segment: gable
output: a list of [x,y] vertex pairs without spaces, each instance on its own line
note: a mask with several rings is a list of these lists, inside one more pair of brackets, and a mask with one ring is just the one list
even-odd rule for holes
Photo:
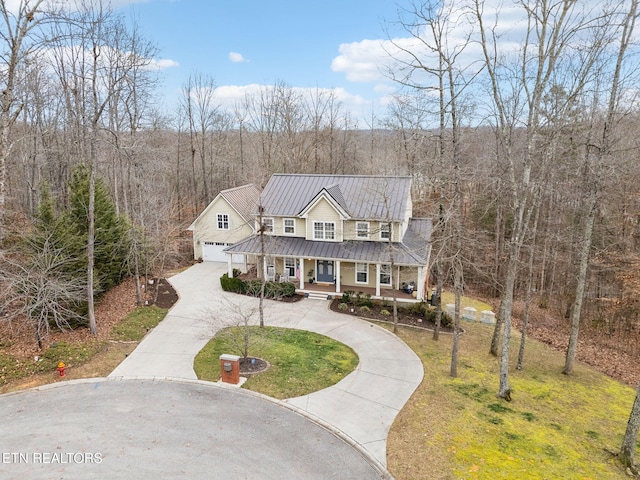
[[310,203],[300,212],[297,214],[301,217],[305,218],[309,216],[310,212],[314,210],[318,211],[318,207],[322,211],[328,213],[329,208],[334,212],[329,214],[333,217],[337,215],[337,218],[343,219],[348,217],[348,213],[340,203],[327,191],[323,189],[316,197],[312,199]]
[[[187,229],[193,231],[203,219],[206,222],[210,221],[210,210],[213,208],[223,209],[223,212],[231,214],[233,212],[238,216],[241,221],[236,223],[241,223],[252,224],[253,220],[253,212],[259,200],[260,193],[255,185],[249,184],[239,187],[237,187],[221,191],[209,204]],[[219,201],[222,201],[227,205],[220,207]]]
[[334,200],[337,209],[342,209],[349,218],[389,220],[399,223],[407,218],[407,211],[410,207],[410,197],[411,177],[331,175],[274,174],[264,188],[261,200],[267,215],[274,216],[298,216],[313,203],[313,200],[323,192]]
[[220,195],[218,195],[209,205],[205,211],[198,218],[194,223],[195,229],[216,229],[217,226],[218,214],[223,214],[228,215],[230,224],[230,229],[237,227],[246,222],[230,204],[225,198]]

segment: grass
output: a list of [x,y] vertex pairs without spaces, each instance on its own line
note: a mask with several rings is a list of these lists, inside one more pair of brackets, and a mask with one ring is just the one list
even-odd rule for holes
[[[479,312],[486,310],[492,310],[492,307],[490,305],[478,300],[469,297],[461,296],[461,309],[464,309],[466,307],[471,307],[475,308]],[[454,304],[455,300],[455,293],[447,291],[443,291],[442,296],[442,301],[443,309],[446,304]]]
[[[150,328],[156,326],[164,317],[169,310],[153,307],[139,307],[130,314],[112,329],[110,340],[95,340],[71,342],[64,341],[53,343],[36,361],[32,359],[21,360],[4,352],[0,345],[0,394],[38,386],[59,381],[82,378],[105,377],[134,349]],[[56,368],[60,360],[66,364],[65,377],[60,377]]]
[[122,341],[139,341],[166,316],[167,310],[154,306],[139,307],[130,314],[113,328],[111,334],[112,339]]
[[[345,345],[325,336],[305,331],[272,327],[249,327],[252,345],[249,350],[249,356],[262,358],[271,364],[268,370],[252,376],[242,387],[280,399],[289,398],[304,395],[327,387],[336,383],[349,373],[354,370],[358,363],[358,358],[354,351]],[[216,381],[220,378],[219,355],[226,353],[239,354],[234,339],[243,327],[233,327],[221,331],[205,346],[195,358],[194,369],[199,379],[211,381]]]
[[[430,333],[401,328],[400,335],[422,359],[425,371],[424,381],[397,417],[388,437],[388,468],[397,480],[430,479],[621,479],[627,477],[610,452],[619,450],[634,397],[634,390],[583,365],[578,365],[572,377],[561,374],[564,363],[563,355],[538,342],[528,340],[523,372],[511,369],[510,378],[513,401],[507,402],[497,398],[499,366],[498,359],[488,354],[492,326],[465,323],[466,332],[461,338],[457,378],[450,378],[451,337],[445,336],[438,342],[432,342]],[[518,335],[514,335],[511,353],[517,354]]]

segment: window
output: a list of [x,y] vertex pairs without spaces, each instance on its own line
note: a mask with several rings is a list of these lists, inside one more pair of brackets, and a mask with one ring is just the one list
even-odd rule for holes
[[229,228],[229,216],[226,214],[217,214],[217,228],[221,230],[228,230]]
[[356,279],[355,279],[357,283],[368,283],[368,264],[362,263],[356,263]]
[[385,222],[381,222],[380,225],[380,238],[383,239],[390,239],[391,235],[390,226],[390,224]]
[[388,264],[381,264],[380,267],[380,284],[383,285],[390,285],[391,283],[391,266]]
[[367,222],[357,222],[356,225],[356,237],[359,238],[364,239],[368,239],[369,237],[369,223]]
[[262,219],[263,225],[263,232],[268,233],[272,233],[273,231],[274,222],[273,218],[264,218]]
[[296,262],[294,258],[285,258],[284,263],[284,273],[288,275],[290,276],[288,277],[295,277],[296,271]]
[[291,234],[291,235],[295,234],[295,219],[289,218],[285,218],[283,221],[284,229],[284,233],[287,234]]
[[314,222],[313,225],[314,230],[313,235],[314,240],[335,240],[335,223],[331,222]]

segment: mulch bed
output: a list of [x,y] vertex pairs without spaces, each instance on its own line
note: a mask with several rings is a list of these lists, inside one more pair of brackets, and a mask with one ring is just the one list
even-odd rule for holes
[[271,365],[265,360],[260,358],[254,357],[249,357],[240,359],[240,374],[249,376],[255,374],[260,373],[268,369]]
[[[342,303],[340,298],[334,298],[331,302],[330,309],[335,312],[381,322],[393,322],[392,315],[381,314],[382,310],[386,310],[392,313],[392,305],[386,306],[376,303],[373,304],[368,311],[364,312],[360,311],[358,307],[353,307],[353,312],[351,309],[345,310],[340,310],[339,305]],[[416,327],[431,330],[435,329],[435,323],[418,314],[409,308],[399,304],[398,309],[398,323],[402,325]],[[453,333],[453,328],[449,326],[441,326],[439,331],[447,333]]]
[[173,286],[164,278],[159,279],[155,278],[148,281],[147,284],[147,293],[146,297],[147,305],[155,305],[160,308],[169,309],[177,302],[179,298]]

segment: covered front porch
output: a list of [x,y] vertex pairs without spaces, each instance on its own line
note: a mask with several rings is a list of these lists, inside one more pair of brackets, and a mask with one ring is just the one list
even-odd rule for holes
[[362,292],[376,299],[390,299],[394,297],[407,301],[421,301],[426,299],[428,280],[428,252],[425,259],[401,243],[369,242],[362,241],[336,242],[308,241],[302,238],[273,237],[267,235],[262,238],[254,236],[225,249],[228,260],[228,273],[230,277],[233,273],[232,255],[245,255],[245,271],[255,265],[257,277],[270,281],[295,283],[297,291],[304,293],[316,292],[334,296],[339,295],[346,291]]
[[[340,293],[335,292],[335,286],[331,285],[304,282],[302,288],[296,288],[296,292],[303,294],[320,294],[333,297],[341,296],[344,291],[353,291],[356,293],[361,293],[364,295],[370,295],[372,299],[388,300],[390,301],[393,299],[394,293],[393,289],[383,288],[380,291],[380,295],[376,297],[376,292],[375,288],[367,287],[358,288],[356,289],[346,288]],[[414,297],[414,296],[401,290],[396,290],[395,293],[397,301],[409,303],[422,301]]]

